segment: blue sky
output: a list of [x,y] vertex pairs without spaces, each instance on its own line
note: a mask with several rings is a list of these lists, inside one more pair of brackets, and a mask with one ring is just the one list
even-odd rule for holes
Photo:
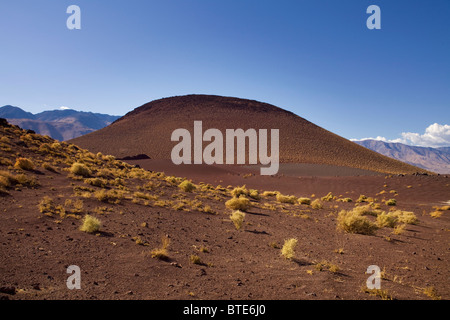
[[[1,0],[0,5],[0,105],[15,105],[34,113],[63,106],[79,110],[121,115],[145,103],[158,98],[195,93],[214,94],[259,100],[287,109],[328,130],[347,138],[383,137],[389,141],[406,136],[401,133],[426,134],[425,129],[435,123],[450,137],[450,100],[450,0],[421,1],[347,0],[270,1],[260,0],[163,0],[156,1],[44,0]],[[367,7],[373,3],[381,8],[381,30],[370,30],[366,27]],[[66,8],[73,3],[81,8],[81,30],[68,30]]]

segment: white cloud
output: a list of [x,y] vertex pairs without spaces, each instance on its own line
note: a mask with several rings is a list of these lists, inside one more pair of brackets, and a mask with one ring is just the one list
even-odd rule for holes
[[372,140],[376,140],[385,142],[389,142],[388,141],[385,137],[379,136],[375,137],[377,138],[368,137],[370,138],[354,139],[349,139],[352,141],[357,141]]
[[62,106],[58,109],[63,110],[70,110],[70,108],[65,106]]
[[350,139],[353,141],[358,141],[370,139],[374,140],[378,140],[386,142],[401,143],[409,145],[417,146],[430,147],[446,147],[450,146],[450,125],[445,124],[443,125],[435,123],[426,128],[424,134],[415,133],[411,132],[405,132],[401,133],[401,138],[389,140],[384,137],[378,136],[377,138],[355,139]]

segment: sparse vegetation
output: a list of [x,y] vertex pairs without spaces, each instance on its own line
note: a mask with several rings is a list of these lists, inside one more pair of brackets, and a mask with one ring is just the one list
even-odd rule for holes
[[396,206],[397,202],[396,199],[390,199],[386,201],[385,204],[389,206]]
[[295,256],[295,249],[298,243],[298,240],[295,238],[286,239],[281,250],[281,255],[285,258],[290,260],[294,258]]
[[73,163],[70,169],[70,172],[75,175],[78,176],[84,177],[86,178],[91,176],[91,171],[85,164],[77,162]]
[[281,203],[285,203],[294,204],[297,202],[297,197],[293,196],[281,195],[283,194],[278,193],[276,196],[276,200]]
[[245,217],[245,213],[239,210],[235,210],[237,211],[233,211],[230,217],[231,220],[235,226],[237,230],[240,230],[242,226]]
[[233,210],[237,210],[246,211],[249,209],[250,205],[250,200],[247,198],[243,196],[241,196],[238,198],[235,197],[229,200],[225,203],[226,207]]
[[34,165],[33,161],[27,158],[25,158],[19,157],[21,158],[17,158],[15,164],[14,163],[14,168],[23,170],[30,171],[34,170]]
[[377,216],[376,221],[378,227],[381,228],[386,227],[393,228],[396,226],[397,222],[398,219],[396,215],[391,212],[385,213],[387,212],[383,212]]
[[80,228],[81,231],[89,233],[94,233],[99,231],[102,225],[100,220],[90,215],[86,214],[83,219],[82,224]]
[[347,233],[354,233],[368,235],[373,235],[377,229],[377,226],[366,217],[363,216],[359,213],[353,210],[349,211],[343,210],[338,214],[337,223],[337,228]]
[[151,251],[151,257],[154,258],[161,260],[169,260],[168,252],[167,250],[170,244],[170,238],[166,236],[165,236],[161,238],[162,246]]
[[182,190],[186,192],[191,192],[196,189],[196,186],[191,182],[187,180],[185,180],[179,184],[178,187]]
[[300,197],[298,200],[299,203],[301,204],[310,205],[311,203],[311,199],[309,198],[304,197]]
[[337,198],[334,196],[333,195],[330,191],[329,193],[321,198],[322,201],[331,201]]
[[323,208],[323,204],[322,203],[319,199],[316,199],[311,202],[311,207],[314,209],[319,210],[317,209],[321,209]]

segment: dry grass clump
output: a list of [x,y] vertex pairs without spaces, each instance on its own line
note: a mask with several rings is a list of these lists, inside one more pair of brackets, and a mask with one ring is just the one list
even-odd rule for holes
[[169,250],[167,250],[170,244],[170,238],[166,236],[165,236],[161,238],[162,246],[151,251],[151,257],[154,258],[161,260],[165,260],[165,261],[169,260],[168,251]]
[[417,217],[413,212],[398,210],[394,211],[391,213],[397,217],[397,219],[398,223],[411,224],[415,225],[416,224],[419,222]]
[[83,219],[82,224],[80,227],[80,230],[84,232],[91,233],[98,232],[100,229],[102,224],[100,220],[90,215],[86,214]]
[[396,206],[397,202],[396,199],[390,199],[386,201],[385,204],[389,206]]
[[239,210],[235,210],[237,211],[233,211],[230,217],[231,220],[235,226],[237,230],[240,230],[243,224],[244,219],[245,217],[245,213]]
[[74,163],[73,163],[70,169],[70,172],[75,175],[84,177],[86,178],[91,176],[91,171],[85,164],[77,162],[76,162]]
[[331,201],[337,198],[334,196],[333,195],[330,191],[327,195],[321,198],[322,201]]
[[7,189],[11,189],[10,188],[23,186],[28,187],[35,187],[39,185],[35,177],[30,177],[24,174],[18,174],[16,175],[7,171],[0,171],[0,195],[7,195],[8,193]]
[[123,199],[124,195],[123,196],[123,191],[121,191],[113,189],[109,190],[102,189],[95,192],[94,193],[94,197],[96,197],[99,201],[112,203],[116,204],[120,203],[120,200]]
[[297,202],[297,197],[293,196],[294,195],[290,196],[283,195],[280,193],[279,192],[276,196],[276,200],[281,203],[285,203],[294,204]]
[[423,293],[434,300],[441,300],[441,296],[439,296],[436,290],[433,286],[430,286],[423,289]]
[[226,207],[233,210],[237,210],[246,211],[249,209],[250,205],[250,200],[247,198],[243,196],[241,196],[238,198],[235,197],[225,202]]
[[315,200],[311,202],[311,207],[314,209],[319,210],[317,209],[321,209],[323,208],[323,204],[322,203],[319,199],[315,199]]
[[347,203],[354,201],[352,199],[347,197],[348,198],[341,198],[337,199],[337,201],[342,202],[349,202]]
[[190,262],[197,265],[203,265],[203,262],[202,262],[200,257],[197,255],[191,255],[190,258]]
[[238,197],[242,195],[246,196],[249,195],[249,191],[247,189],[245,185],[241,187],[236,187],[230,192],[233,197]]
[[338,214],[337,223],[337,228],[347,233],[352,233],[368,235],[373,235],[377,229],[376,224],[370,221],[367,217],[363,216],[358,212],[353,210],[349,211],[343,210]]
[[285,241],[282,248],[281,249],[281,255],[285,258],[290,260],[294,258],[295,256],[295,249],[298,243],[298,240],[295,238],[291,238],[286,240]]
[[405,231],[406,225],[407,224],[397,224],[394,228],[393,232],[395,235],[399,235],[401,234]]
[[178,187],[182,190],[186,192],[191,192],[196,189],[196,187],[191,181],[185,180],[179,184]]
[[298,203],[308,205],[312,204],[311,203],[311,199],[309,198],[304,197],[300,197],[299,199],[298,197]]
[[364,195],[360,195],[356,202],[358,203],[367,202],[368,202],[368,198]]
[[393,298],[391,294],[389,294],[387,290],[377,289],[368,289],[365,285],[362,289],[363,293],[367,293],[373,296],[377,296],[381,298],[383,300],[393,300]]
[[377,226],[380,228],[386,227],[393,228],[396,226],[398,218],[397,215],[393,214],[393,212],[385,213],[387,212],[383,212],[377,216],[376,221]]
[[108,183],[105,179],[99,178],[88,178],[84,180],[84,183],[94,186],[102,188],[104,188],[106,187]]
[[260,195],[258,191],[259,190],[251,189],[250,188],[248,195],[251,198],[255,200],[259,200],[260,199]]
[[23,170],[30,171],[34,170],[34,165],[33,161],[27,158],[25,158],[19,157],[21,158],[17,158],[15,164],[14,163],[14,168]]
[[264,191],[262,194],[262,196],[267,197],[275,196],[280,193],[277,191]]
[[325,269],[333,273],[336,273],[340,271],[340,267],[335,264],[324,260],[322,261],[317,263],[313,266],[317,269],[315,270],[321,271],[325,270]]
[[56,168],[55,168],[51,165],[49,163],[45,162],[45,164],[44,162],[42,166],[45,170],[49,170],[48,171],[56,173],[57,172]]
[[378,215],[382,213],[382,211],[374,208],[371,205],[367,204],[369,205],[359,206],[354,208],[353,211],[358,214],[361,215],[368,215],[376,217]]

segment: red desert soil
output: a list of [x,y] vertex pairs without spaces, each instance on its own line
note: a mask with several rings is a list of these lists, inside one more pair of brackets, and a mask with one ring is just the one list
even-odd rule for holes
[[171,141],[172,132],[176,129],[183,128],[189,130],[192,137],[194,121],[202,121],[204,131],[210,128],[218,129],[224,134],[226,129],[279,129],[280,157],[280,162],[287,163],[301,163],[324,164],[336,166],[343,166],[387,173],[413,173],[424,170],[384,156],[360,146],[326,130],[290,112],[269,104],[256,101],[236,98],[207,95],[187,95],[156,100],[135,109],[105,128],[69,141],[94,153],[99,152],[113,155],[119,158],[141,154],[146,154],[152,159],[171,159],[171,150],[178,143]]
[[[0,129],[0,299],[294,299],[378,299],[389,297],[396,299],[450,299],[448,251],[450,218],[443,203],[450,200],[450,180],[447,176],[384,175],[350,169],[302,165],[282,167],[278,176],[264,177],[253,174],[254,169],[247,167],[176,167],[165,161],[132,160],[153,172],[116,160],[112,157],[93,153],[70,144],[24,131],[2,122]],[[336,228],[339,211],[352,209],[361,194],[371,198],[372,204],[387,212],[392,208],[414,212],[418,220],[417,224],[407,224],[402,234],[394,234],[392,228],[381,227],[372,235],[346,233]],[[224,205],[230,199],[233,188],[244,184],[259,191],[259,199],[247,196],[252,205],[247,211],[241,229],[237,229],[230,219],[231,210]],[[319,199],[331,191],[337,198],[322,202],[323,209],[313,209],[311,205],[282,203],[262,192],[275,190],[290,196]],[[377,265],[384,271],[380,292],[365,292],[364,287],[368,277],[365,273],[369,265]],[[69,265],[78,265],[81,271],[81,289],[69,290],[66,285]],[[78,230],[86,213],[101,219],[102,226],[99,231],[88,233]],[[293,260],[280,256],[284,240],[295,237],[298,241]],[[153,249],[160,248],[162,237],[170,240],[165,259],[152,258]],[[191,192],[182,191],[177,185],[187,180],[173,176],[189,177],[197,188]],[[71,167],[77,161],[89,170],[71,173]],[[316,176],[314,170],[329,170],[331,176]],[[25,160],[15,166],[17,158],[28,158],[33,166],[27,168]],[[388,207],[383,200],[397,199],[396,207]],[[339,202],[339,198],[351,198],[353,202]],[[367,219],[374,221],[375,217],[368,215]],[[199,256],[199,262],[190,256]],[[432,218],[431,212],[439,213]]]

